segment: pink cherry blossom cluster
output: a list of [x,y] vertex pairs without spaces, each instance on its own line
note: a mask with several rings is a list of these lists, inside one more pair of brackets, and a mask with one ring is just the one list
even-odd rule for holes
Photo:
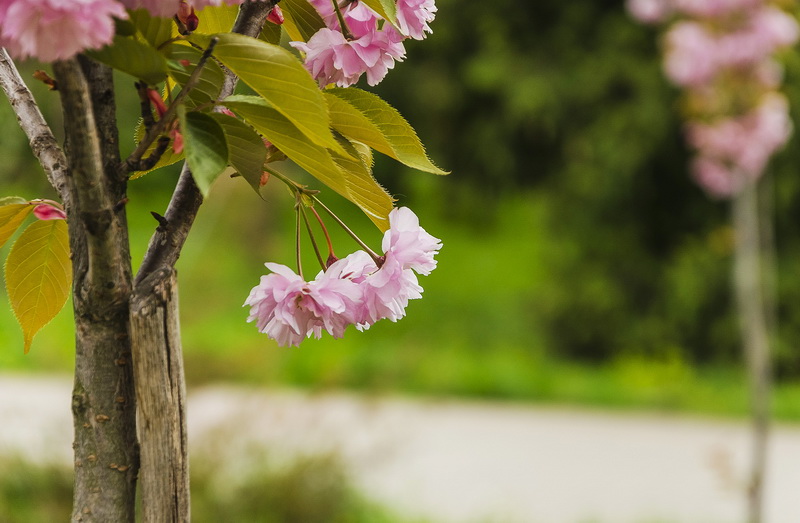
[[774,58],[775,53],[796,43],[800,34],[797,21],[767,0],[628,0],[629,11],[638,20],[648,23],[662,22],[671,16],[674,21],[664,36],[664,70],[670,81],[684,89],[688,109],[686,131],[688,143],[698,152],[692,163],[692,172],[697,182],[712,196],[722,198],[733,196],[747,183],[757,180],[763,173],[771,156],[787,142],[792,130],[787,101],[777,90],[781,83],[782,69]]
[[336,261],[309,283],[287,266],[274,263],[265,264],[273,273],[261,277],[260,284],[253,288],[244,305],[251,307],[248,322],[255,321],[258,329],[283,346],[298,346],[306,337],[320,338],[324,330],[336,338],[342,337],[347,326],[354,325],[362,331],[381,319],[396,321],[404,316],[409,300],[421,298],[422,288],[418,283],[416,274],[427,275],[438,265],[434,258],[442,246],[441,241],[426,232],[419,224],[418,218],[409,208],[394,209],[389,215],[390,228],[384,235],[382,246],[384,252],[383,263],[379,266],[366,251],[358,251]]
[[291,42],[290,45],[305,53],[305,66],[322,87],[332,83],[344,88],[356,83],[362,74],[366,73],[368,85],[377,85],[394,65],[395,61],[402,61],[406,55],[402,41],[406,38],[421,40],[432,31],[429,24],[434,18],[437,9],[433,0],[397,0],[397,28],[383,20],[380,16],[358,0],[343,3],[340,12],[347,28],[342,28],[332,2],[337,0],[309,0],[327,25],[318,31],[306,42]]
[[[112,42],[115,32],[114,19],[127,19],[126,8],[132,9],[143,8],[155,16],[171,17],[177,14],[181,8],[198,9],[208,6],[223,4],[222,0],[22,0],[0,0],[0,46],[4,47],[16,58],[34,57],[45,62],[67,59],[87,49],[97,49]],[[238,4],[243,0],[224,0],[229,4]]]

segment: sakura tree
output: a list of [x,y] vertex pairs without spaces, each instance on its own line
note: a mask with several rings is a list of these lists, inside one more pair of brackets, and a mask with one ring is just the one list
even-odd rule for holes
[[[781,9],[781,2],[765,0],[628,0],[628,7],[633,16],[645,23],[671,22],[663,36],[664,70],[668,78],[681,89],[686,139],[696,154],[690,166],[695,180],[713,199],[731,199],[735,241],[734,280],[743,346],[749,371],[753,420],[753,455],[748,487],[749,521],[761,521],[766,460],[771,366],[770,357],[770,334],[774,321],[774,283],[769,280],[773,277],[769,185],[763,182],[770,158],[785,145],[792,131],[787,99],[779,90],[782,80],[782,71],[777,54],[796,43],[800,34],[797,21]],[[764,195],[759,202],[759,184]]]
[[[237,178],[252,186],[254,203],[267,183],[287,185],[296,214],[297,270],[280,263],[266,263],[269,273],[243,298],[258,329],[282,345],[298,345],[307,337],[343,336],[349,325],[363,331],[380,319],[402,319],[409,300],[422,297],[418,277],[434,270],[441,242],[424,230],[412,210],[394,206],[394,199],[372,177],[374,150],[417,170],[446,175],[430,161],[414,131],[397,111],[373,93],[353,87],[363,75],[374,86],[405,56],[405,40],[426,38],[436,11],[433,0],[307,0],[259,1],[179,0],[0,0],[0,82],[59,201],[16,196],[0,199],[0,246],[18,233],[6,261],[5,280],[11,306],[22,328],[26,353],[34,336],[61,308],[72,292],[76,333],[76,366],[72,403],[75,437],[74,521],[133,521],[138,479],[145,522],[190,520],[184,384],[175,265],[197,214],[213,182],[223,175]],[[152,213],[158,222],[137,273],[132,271],[126,215],[127,183],[159,175],[159,168],[183,161],[181,172],[165,214]],[[31,57],[50,64],[53,73],[38,70],[35,76],[61,96],[66,142],[58,143],[13,60]],[[121,157],[112,69],[128,74],[140,101],[136,146],[128,158]],[[330,189],[357,205],[384,234],[380,252],[373,249],[323,203]],[[335,255],[327,226],[343,227],[362,248],[340,259]],[[308,232],[320,267],[314,278],[307,278],[300,263],[300,235]],[[291,162],[322,183],[309,187],[291,179]]]

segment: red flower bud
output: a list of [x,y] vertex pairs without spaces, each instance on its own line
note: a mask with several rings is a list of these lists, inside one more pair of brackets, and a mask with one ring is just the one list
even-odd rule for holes
[[278,25],[282,25],[284,22],[284,17],[280,8],[278,5],[274,5],[267,18],[271,22]]
[[154,105],[159,116],[161,117],[167,112],[167,108],[161,96],[158,92],[153,89],[148,88],[147,91],[148,97],[153,105]]
[[56,207],[49,204],[39,204],[34,207],[33,213],[38,219],[43,220],[47,220],[66,219],[66,215],[64,211]]
[[174,129],[169,133],[173,140],[173,145],[172,149],[175,154],[180,154],[183,150],[184,144],[182,135],[178,129]]
[[186,28],[190,33],[196,30],[199,24],[199,20],[194,9],[190,4],[183,0],[179,5],[178,11],[176,15],[178,19]]

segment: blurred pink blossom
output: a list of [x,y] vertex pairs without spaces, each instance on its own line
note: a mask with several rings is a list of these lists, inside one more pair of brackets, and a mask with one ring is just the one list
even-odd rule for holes
[[113,0],[0,0],[0,45],[7,48],[10,54],[18,58],[34,57],[46,62],[69,58],[86,49],[94,49],[102,47],[112,41],[115,31],[114,18],[126,19],[127,15],[122,5]]
[[695,86],[709,81],[718,70],[716,40],[701,24],[691,21],[682,21],[673,25],[665,37],[666,45],[664,66],[667,76],[676,84],[682,86]]
[[671,0],[627,0],[626,7],[629,13],[636,19],[641,22],[649,24],[663,21],[670,13],[672,9]]

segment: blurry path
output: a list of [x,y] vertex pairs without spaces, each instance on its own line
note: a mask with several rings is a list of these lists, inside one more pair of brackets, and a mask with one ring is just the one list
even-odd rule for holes
[[[226,387],[206,387],[190,392],[189,445],[200,451],[209,441],[223,439],[232,464],[252,451],[254,445],[269,445],[272,451],[286,456],[338,450],[366,494],[405,514],[424,516],[435,522],[464,522],[481,521],[567,523],[587,521],[617,522],[742,522],[744,513],[742,488],[747,456],[747,434],[745,424],[683,417],[612,413],[560,408],[513,406],[491,403],[382,399],[372,400],[345,394],[323,395]],[[12,450],[39,459],[71,461],[70,380],[63,378],[22,378],[0,374],[0,454]],[[767,494],[768,523],[800,522],[800,428],[780,427],[773,433]]]

